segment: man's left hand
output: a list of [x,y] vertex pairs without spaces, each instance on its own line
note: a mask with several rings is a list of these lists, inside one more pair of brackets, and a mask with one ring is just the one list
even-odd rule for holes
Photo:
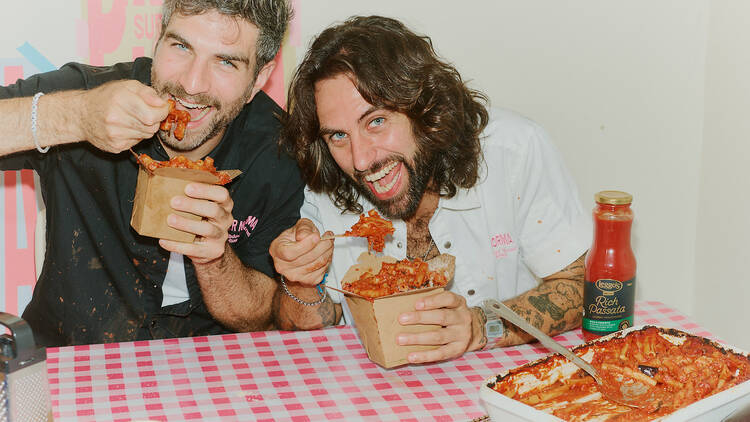
[[164,249],[187,256],[195,263],[206,263],[221,257],[224,253],[229,229],[233,221],[232,211],[233,207],[233,201],[227,189],[222,186],[199,183],[189,183],[185,189],[185,196],[176,196],[171,199],[170,204],[173,209],[190,213],[203,217],[201,220],[191,220],[171,213],[167,219],[168,225],[176,229],[196,234],[197,238],[193,243],[178,242],[162,239],[158,242]]
[[423,324],[440,326],[437,330],[420,333],[400,333],[397,338],[398,345],[440,345],[437,349],[427,351],[410,353],[408,357],[409,363],[419,363],[432,362],[456,358],[466,352],[472,339],[472,313],[467,306],[465,298],[448,291],[444,291],[437,294],[420,299],[415,304],[416,311],[403,313],[399,317],[399,322],[403,325]]

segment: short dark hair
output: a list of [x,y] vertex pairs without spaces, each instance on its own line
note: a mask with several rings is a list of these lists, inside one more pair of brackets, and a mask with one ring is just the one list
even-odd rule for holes
[[161,35],[162,37],[170,20],[174,13],[189,16],[196,15],[215,10],[226,16],[241,18],[248,21],[259,28],[259,35],[256,45],[256,59],[255,74],[257,75],[264,65],[274,59],[280,47],[293,12],[287,0],[165,0],[162,11]]
[[435,158],[431,171],[428,189],[447,197],[455,196],[458,187],[470,188],[477,182],[481,156],[480,134],[488,122],[487,98],[484,94],[468,88],[456,69],[438,56],[428,37],[415,34],[395,19],[377,16],[353,17],[338,25],[327,28],[314,41],[291,81],[288,93],[288,115],[285,119],[280,140],[281,147],[291,153],[297,160],[307,184],[313,192],[327,193],[337,206],[344,211],[362,212],[354,182],[338,167],[321,136],[315,101],[315,82],[344,74],[350,78],[363,98],[372,105],[405,114],[410,120],[420,150]]

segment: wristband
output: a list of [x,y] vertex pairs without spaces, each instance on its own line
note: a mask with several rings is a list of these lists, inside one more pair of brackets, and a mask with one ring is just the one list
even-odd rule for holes
[[325,289],[325,284],[327,277],[328,273],[326,272],[321,282],[316,285],[316,288],[320,294],[323,294],[323,292]]
[[50,147],[49,145],[43,148],[40,145],[39,140],[37,134],[37,118],[38,104],[39,98],[45,93],[39,92],[34,95],[32,99],[31,112],[31,127],[32,137],[37,150],[41,153],[47,153]]

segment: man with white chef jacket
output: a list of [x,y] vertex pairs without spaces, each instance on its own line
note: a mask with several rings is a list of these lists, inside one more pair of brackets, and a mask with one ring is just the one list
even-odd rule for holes
[[[280,321],[283,329],[307,329],[340,323],[342,295],[320,289],[321,281],[339,289],[342,277],[368,245],[364,238],[321,240],[321,233],[343,233],[358,221],[360,213],[375,209],[394,223],[395,233],[386,239],[384,254],[400,259],[430,259],[444,252],[456,256],[455,276],[448,290],[416,301],[414,311],[399,315],[400,324],[433,324],[441,327],[433,332],[396,335],[401,345],[439,345],[436,349],[408,354],[410,364],[453,359],[468,351],[527,342],[531,338],[482,307],[484,298],[500,299],[544,332],[555,334],[580,326],[583,285],[583,260],[591,239],[590,215],[582,210],[574,183],[543,128],[512,112],[488,108],[485,95],[467,87],[456,70],[436,55],[428,39],[416,34],[394,19],[372,16],[352,18],[319,34],[298,69],[289,90],[289,115],[282,131],[282,144],[296,157],[307,185],[300,221],[272,242],[270,251],[277,271],[283,276],[276,309],[289,317]],[[343,322],[352,322],[345,309]]]

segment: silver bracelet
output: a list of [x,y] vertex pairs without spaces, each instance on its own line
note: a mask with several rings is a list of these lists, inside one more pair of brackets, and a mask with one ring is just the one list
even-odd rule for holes
[[280,274],[280,279],[281,285],[286,295],[287,295],[300,304],[307,306],[316,306],[322,303],[326,299],[327,295],[327,290],[324,288],[321,294],[321,298],[314,302],[306,302],[302,300],[290,292],[286,284],[284,276]]
[[37,118],[38,104],[39,98],[45,93],[39,92],[34,95],[32,99],[31,112],[31,127],[32,137],[37,150],[41,153],[47,153],[50,147],[49,145],[43,148],[40,145],[39,140],[37,134]]

